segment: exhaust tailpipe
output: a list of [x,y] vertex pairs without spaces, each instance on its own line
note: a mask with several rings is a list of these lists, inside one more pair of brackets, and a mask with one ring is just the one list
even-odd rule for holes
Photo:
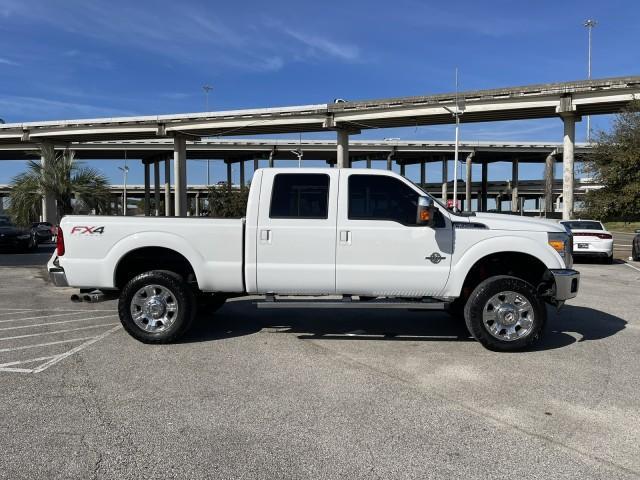
[[104,300],[104,293],[99,290],[94,290],[94,291],[87,293],[82,296],[82,300],[86,302],[92,303],[96,303],[101,301]]
[[70,298],[71,301],[76,303],[81,302],[83,301],[79,294],[72,294]]

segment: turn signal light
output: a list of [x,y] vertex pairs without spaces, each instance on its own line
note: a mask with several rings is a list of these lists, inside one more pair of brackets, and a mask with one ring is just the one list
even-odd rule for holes
[[565,242],[561,240],[549,240],[548,242],[550,246],[556,250],[559,254],[564,255],[565,251]]

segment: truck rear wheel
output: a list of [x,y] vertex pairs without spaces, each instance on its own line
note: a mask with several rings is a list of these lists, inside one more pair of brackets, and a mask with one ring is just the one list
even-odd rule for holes
[[128,333],[141,342],[157,344],[174,342],[182,336],[189,328],[195,314],[195,299],[193,293],[182,277],[172,272],[162,271],[150,271],[138,275],[128,282],[121,292],[118,307],[119,316],[123,326]]
[[494,276],[483,281],[473,291],[465,307],[465,321],[470,333],[486,348],[496,351],[511,351],[523,349],[538,339],[546,321],[546,307],[536,294],[534,287],[524,280],[509,276]]

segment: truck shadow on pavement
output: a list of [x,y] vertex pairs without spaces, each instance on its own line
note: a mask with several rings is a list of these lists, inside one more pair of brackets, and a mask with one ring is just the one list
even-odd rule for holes
[[[469,334],[463,321],[457,320],[444,313],[396,310],[345,310],[341,311],[317,309],[313,310],[294,309],[290,310],[257,310],[250,300],[231,301],[214,314],[204,312],[199,315],[189,333],[182,339],[183,343],[215,341],[267,331],[276,334],[283,333],[294,334],[300,339],[358,341],[427,341],[464,342],[475,341]],[[625,320],[601,311],[585,307],[566,306],[558,312],[549,307],[547,327],[541,340],[527,350],[532,351],[542,351],[561,348],[577,342],[603,339],[614,335],[625,328]]]

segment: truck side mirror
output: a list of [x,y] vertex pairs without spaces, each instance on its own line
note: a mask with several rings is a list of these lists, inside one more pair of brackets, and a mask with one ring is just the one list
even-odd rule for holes
[[418,200],[417,213],[417,224],[431,227],[434,225],[435,217],[435,209],[433,200],[431,198],[424,196],[420,196]]

